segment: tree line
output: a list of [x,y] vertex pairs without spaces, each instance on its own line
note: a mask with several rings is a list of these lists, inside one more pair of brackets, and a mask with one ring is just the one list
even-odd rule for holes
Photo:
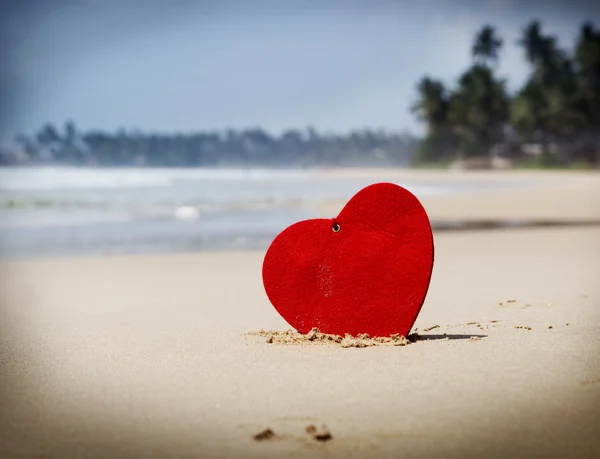
[[498,155],[521,161],[536,161],[540,165],[566,165],[578,163],[600,166],[600,32],[591,22],[581,25],[574,48],[570,51],[563,48],[555,36],[544,32],[540,21],[532,21],[522,29],[520,39],[514,44],[520,47],[529,66],[530,73],[523,85],[513,94],[509,94],[505,80],[497,77],[497,67],[505,41],[491,25],[484,25],[476,35],[471,48],[473,63],[459,78],[455,87],[448,87],[441,81],[427,76],[422,78],[417,85],[418,98],[411,111],[427,126],[427,133],[418,149],[416,162],[437,163],[484,155]]
[[331,134],[321,134],[311,127],[305,130],[289,130],[276,137],[259,128],[239,131],[230,129],[224,132],[202,132],[190,134],[151,134],[121,131],[115,134],[95,131],[80,133],[72,122],[67,122],[61,131],[51,124],[47,124],[33,136],[19,135],[16,140],[20,147],[20,159],[8,154],[4,156],[4,164],[14,163],[113,166],[187,167],[252,166],[283,167],[393,165],[406,165],[414,155],[419,141],[412,135],[369,130],[357,131],[345,135]]

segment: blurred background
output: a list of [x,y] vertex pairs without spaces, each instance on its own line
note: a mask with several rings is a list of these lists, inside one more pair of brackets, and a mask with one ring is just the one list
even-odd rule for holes
[[[318,216],[319,204],[344,202],[374,178],[354,171],[404,169],[592,169],[600,166],[600,7],[592,1],[435,0],[407,1],[379,0],[199,1],[34,0],[2,2],[1,26],[0,135],[0,257],[7,258],[266,248],[273,237],[292,221]],[[438,175],[409,174],[399,182],[420,197],[484,193],[491,189],[529,186],[533,180],[457,180]]]

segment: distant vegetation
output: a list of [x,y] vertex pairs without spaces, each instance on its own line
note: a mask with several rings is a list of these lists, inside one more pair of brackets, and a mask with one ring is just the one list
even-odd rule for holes
[[508,94],[505,81],[496,77],[496,68],[505,42],[491,25],[486,25],[478,33],[472,46],[473,65],[459,77],[457,86],[449,88],[435,78],[425,77],[418,83],[418,100],[411,109],[427,127],[427,133],[419,148],[414,162],[428,164],[444,164],[460,158],[467,159],[484,155],[502,157],[528,167],[577,166],[600,166],[600,32],[590,22],[581,26],[575,47],[570,53],[561,48],[556,37],[543,32],[540,22],[534,21],[524,28],[516,45],[520,47],[531,71],[523,86],[514,94]]
[[366,130],[345,135],[323,135],[312,129],[288,131],[279,136],[273,136],[259,128],[241,131],[203,132],[188,134],[152,134],[122,131],[115,134],[100,132],[79,132],[71,121],[60,130],[48,123],[35,136],[17,135],[16,146],[0,151],[0,164],[67,164],[71,165],[191,167],[198,166],[257,166],[280,167],[414,165],[444,168],[458,160],[492,159],[499,158],[524,167],[600,167],[600,32],[590,22],[581,26],[575,48],[569,52],[560,46],[555,36],[544,33],[539,21],[533,21],[523,29],[521,38],[515,45],[521,47],[531,71],[524,85],[514,94],[509,94],[505,82],[495,74],[504,43],[493,26],[486,25],[476,35],[472,47],[473,65],[459,77],[456,87],[446,87],[442,82],[426,75],[417,85],[418,97],[411,110],[427,127],[425,138]]
[[323,135],[310,128],[304,131],[290,130],[279,136],[273,136],[259,128],[241,131],[229,130],[225,132],[202,132],[190,134],[151,134],[124,131],[114,134],[99,132],[79,133],[73,123],[68,122],[61,132],[51,124],[47,124],[33,137],[19,135],[16,140],[19,146],[19,156],[7,151],[4,156],[4,164],[22,163],[115,166],[190,167],[200,166],[209,167],[232,166],[309,167],[314,165],[327,166],[406,165],[414,155],[419,140],[412,136],[366,130],[345,135]]

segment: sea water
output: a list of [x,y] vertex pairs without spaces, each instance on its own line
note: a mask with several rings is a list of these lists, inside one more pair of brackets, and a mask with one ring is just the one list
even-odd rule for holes
[[[276,234],[295,221],[322,216],[317,214],[318,203],[330,201],[345,201],[373,180],[319,175],[307,170],[226,169],[153,169],[131,168],[118,169],[45,167],[41,168],[0,168],[0,258],[37,258],[61,256],[90,256],[102,254],[265,249]],[[449,181],[436,183],[411,182],[399,183],[418,196],[480,192],[499,184]]]

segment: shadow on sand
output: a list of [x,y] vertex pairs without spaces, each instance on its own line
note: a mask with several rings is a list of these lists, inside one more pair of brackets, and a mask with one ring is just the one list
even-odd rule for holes
[[410,335],[410,341],[419,341],[438,340],[442,340],[446,339],[451,340],[462,340],[474,338],[477,339],[482,339],[487,337],[489,335],[475,334],[434,334],[422,335],[419,334],[415,335]]
[[559,219],[495,219],[477,219],[473,220],[432,220],[431,224],[434,232],[489,230],[512,229],[537,228],[574,227],[581,227],[600,226],[600,220],[592,219],[571,220]]

